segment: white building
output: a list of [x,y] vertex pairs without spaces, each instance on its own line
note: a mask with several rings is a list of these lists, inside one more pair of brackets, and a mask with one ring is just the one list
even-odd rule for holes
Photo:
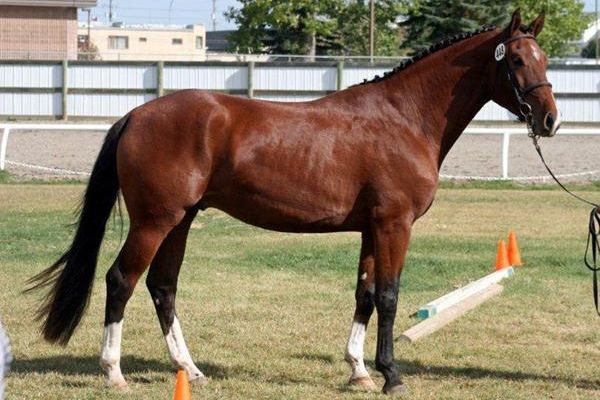
[[[206,45],[206,31],[203,25],[176,26],[172,25],[135,25],[127,26],[117,23],[109,26],[92,23],[88,28],[87,23],[80,23],[78,30],[78,40],[81,48],[88,49],[93,55],[88,58],[109,61],[121,60],[132,61],[205,61]],[[86,44],[89,39],[89,48]]]

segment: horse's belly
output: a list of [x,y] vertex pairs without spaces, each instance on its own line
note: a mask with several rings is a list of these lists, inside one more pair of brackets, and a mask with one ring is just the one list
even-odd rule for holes
[[294,195],[287,195],[289,191],[265,190],[259,192],[240,187],[230,187],[217,193],[208,192],[202,201],[204,206],[217,208],[242,221],[262,228],[287,232],[327,232],[357,230],[362,230],[365,220],[353,201],[346,201],[340,198],[328,198],[328,196],[317,196],[296,191]]

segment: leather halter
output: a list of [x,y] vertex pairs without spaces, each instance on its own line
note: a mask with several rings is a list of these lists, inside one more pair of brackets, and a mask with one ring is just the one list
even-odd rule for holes
[[504,53],[501,59],[496,58],[498,62],[504,61],[507,72],[508,79],[515,94],[515,96],[519,104],[519,111],[522,117],[527,123],[531,136],[532,132],[533,117],[531,105],[525,100],[525,97],[540,87],[552,87],[551,83],[547,81],[543,81],[532,84],[524,88],[521,88],[509,65],[506,55],[506,45],[518,40],[536,40],[535,36],[529,33],[523,34],[512,37],[499,44],[496,50],[502,45]]

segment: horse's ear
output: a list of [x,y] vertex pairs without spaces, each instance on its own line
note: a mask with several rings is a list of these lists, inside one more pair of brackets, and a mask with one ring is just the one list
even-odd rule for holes
[[513,34],[518,30],[520,29],[522,22],[521,14],[520,12],[520,8],[518,8],[513,12],[509,28],[510,33]]
[[538,35],[542,30],[544,26],[545,20],[545,12],[543,12],[530,24],[529,29],[533,35],[537,37]]

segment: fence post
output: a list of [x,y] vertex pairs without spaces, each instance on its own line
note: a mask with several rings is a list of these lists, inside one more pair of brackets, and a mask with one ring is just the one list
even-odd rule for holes
[[506,132],[503,133],[502,154],[502,178],[504,179],[508,179],[508,167],[509,149],[510,133]]
[[161,61],[158,61],[156,65],[157,73],[157,82],[156,93],[157,97],[162,97],[164,94],[164,61],[160,60]]
[[62,61],[62,120],[68,120],[68,73],[69,63],[66,59]]
[[2,140],[0,146],[0,170],[4,170],[5,168],[6,151],[7,149],[8,139],[10,132],[10,127],[5,126],[3,130]]
[[248,98],[253,98],[254,96],[254,88],[253,81],[255,62],[253,61],[249,61],[247,65],[247,94]]
[[339,91],[340,90],[342,90],[343,82],[343,77],[344,61],[342,60],[338,60],[337,65],[337,85],[336,89]]

